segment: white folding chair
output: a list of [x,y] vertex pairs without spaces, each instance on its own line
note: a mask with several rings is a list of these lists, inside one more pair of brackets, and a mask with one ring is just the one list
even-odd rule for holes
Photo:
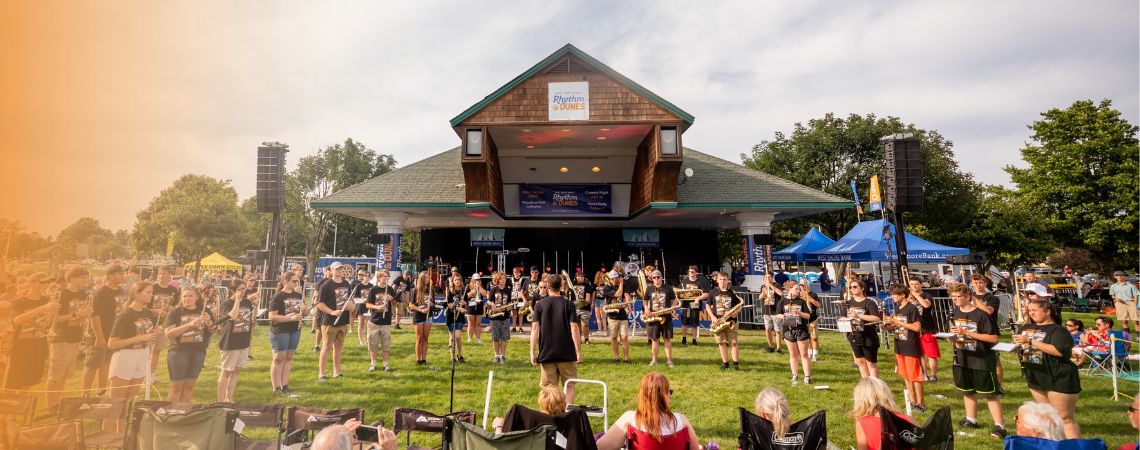
[[586,412],[587,416],[592,417],[603,417],[603,430],[608,430],[608,386],[603,382],[599,380],[595,380],[579,379],[575,378],[566,380],[563,387],[565,393],[567,392],[570,385],[580,383],[601,385],[603,392],[603,404],[599,407],[595,406],[577,405],[568,405],[568,409],[580,409]]

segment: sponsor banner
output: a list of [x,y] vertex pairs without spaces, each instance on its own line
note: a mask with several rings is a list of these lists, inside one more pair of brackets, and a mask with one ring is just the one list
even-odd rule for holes
[[519,184],[519,215],[610,215],[612,211],[612,189],[608,184],[594,185],[563,185]]
[[474,228],[470,230],[470,245],[476,247],[491,247],[500,248],[504,246],[505,229]]
[[771,259],[771,245],[757,245],[754,240],[752,235],[746,235],[744,238],[744,246],[748,263],[746,275],[765,275],[768,271],[768,263]]
[[400,269],[401,248],[402,234],[400,233],[387,234],[389,237],[387,244],[380,244],[376,246],[376,270],[384,269],[391,271]]
[[548,83],[548,121],[584,121],[589,120],[589,82],[556,82]]
[[660,248],[660,233],[659,229],[623,229],[623,239],[626,247],[639,248]]
[[869,211],[882,211],[882,202],[878,176],[872,176],[869,194]]

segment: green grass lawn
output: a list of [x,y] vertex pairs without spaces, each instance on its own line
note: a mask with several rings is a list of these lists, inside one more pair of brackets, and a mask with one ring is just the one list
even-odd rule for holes
[[[852,367],[848,346],[839,333],[822,333],[822,357],[814,367],[813,384],[831,386],[827,391],[803,386],[790,387],[787,354],[767,353],[762,330],[741,332],[742,371],[720,372],[717,352],[712,339],[702,339],[699,347],[676,345],[673,352],[677,368],[669,369],[662,365],[652,368],[667,374],[675,391],[671,406],[691,419],[703,444],[714,440],[726,448],[735,448],[739,427],[737,407],[751,408],[757,392],[768,385],[778,388],[788,396],[794,420],[821,409],[827,410],[829,439],[843,449],[854,445],[853,422],[846,416],[851,404],[851,390],[859,375]],[[365,407],[367,421],[381,418],[391,426],[394,407],[410,407],[436,412],[448,412],[449,371],[445,329],[436,326],[431,335],[429,367],[414,365],[412,327],[394,331],[393,372],[368,372],[367,348],[358,346],[356,334],[349,334],[344,357],[345,378],[316,382],[316,355],[312,350],[314,336],[305,329],[290,385],[297,393],[296,399],[272,396],[267,372],[271,356],[265,326],[258,326],[254,340],[254,359],[240,377],[237,401],[249,403],[279,402],[284,404],[326,408]],[[495,371],[490,417],[503,416],[514,402],[536,409],[539,369],[527,363],[527,339],[515,335],[509,347],[507,364],[492,364],[490,333],[483,333],[484,343],[463,345],[467,363],[457,366],[454,409],[476,411],[481,424],[488,370]],[[594,344],[584,347],[585,361],[580,368],[580,377],[605,381],[609,387],[611,424],[623,411],[634,407],[638,379],[648,371],[649,349],[644,338],[631,339],[632,365],[613,365],[608,342],[598,335]],[[1077,414],[1086,436],[1103,437],[1112,449],[1135,436],[1125,412],[1129,399],[1113,402],[1110,378],[1082,377],[1083,390]],[[940,407],[950,405],[955,423],[962,418],[962,404],[951,383],[950,361],[945,343],[938,382],[927,384],[927,404],[931,412]],[[1004,416],[1008,429],[1013,430],[1017,405],[1031,398],[1013,356],[1004,353],[1005,383]],[[219,356],[213,344],[194,396],[196,402],[213,402]],[[1001,444],[987,435],[992,422],[983,408],[979,418],[984,429],[956,436],[958,448],[1000,448]],[[893,372],[894,358],[884,347],[880,354],[882,374],[902,404],[902,383]],[[584,385],[577,398],[583,403],[601,405],[601,389]],[[413,435],[413,444],[438,447],[440,438],[421,433]],[[594,419],[594,432],[601,431],[601,419]],[[166,379],[164,363],[160,365],[159,380]],[[918,419],[924,422],[930,414],[919,414]],[[1123,390],[1137,392],[1134,383]]]

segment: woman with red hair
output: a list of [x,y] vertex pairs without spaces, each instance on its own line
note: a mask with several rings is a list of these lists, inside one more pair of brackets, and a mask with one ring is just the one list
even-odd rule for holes
[[636,411],[626,411],[613,425],[597,443],[599,450],[615,450],[625,447],[631,450],[699,450],[697,434],[686,417],[670,410],[669,403],[672,393],[668,380],[663,374],[656,372],[649,372],[641,379],[637,398],[638,404]]

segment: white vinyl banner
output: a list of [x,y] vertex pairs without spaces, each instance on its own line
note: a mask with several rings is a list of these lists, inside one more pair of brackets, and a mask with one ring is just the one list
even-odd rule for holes
[[549,115],[548,120],[552,121],[583,120],[589,120],[589,82],[556,82],[548,83]]

